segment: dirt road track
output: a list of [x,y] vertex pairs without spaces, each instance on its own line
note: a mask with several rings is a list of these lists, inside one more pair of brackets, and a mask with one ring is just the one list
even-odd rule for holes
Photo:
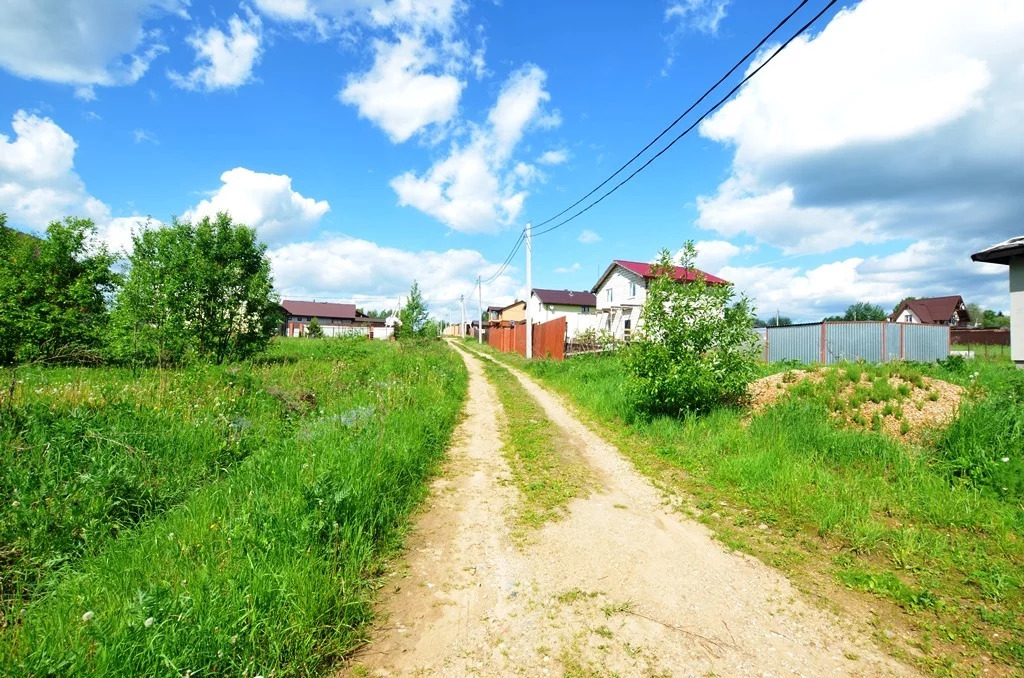
[[384,624],[346,670],[375,675],[503,676],[507,675],[836,676],[913,675],[913,671],[882,653],[861,630],[809,604],[780,573],[749,557],[730,552],[703,527],[667,507],[662,495],[613,448],[573,417],[559,399],[516,370],[512,372],[565,434],[565,445],[588,463],[600,487],[587,498],[572,501],[567,518],[543,526],[524,544],[512,538],[510,517],[519,500],[502,453],[500,404],[478,361],[489,358],[460,350],[471,374],[465,419],[459,427],[445,473],[435,482],[427,509],[418,518],[404,557],[392,574],[379,610]]

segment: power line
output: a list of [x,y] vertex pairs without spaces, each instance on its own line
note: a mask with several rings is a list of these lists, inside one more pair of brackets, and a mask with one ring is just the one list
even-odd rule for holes
[[649,149],[691,112],[741,66],[801,9],[806,5],[809,0],[803,0],[751,49],[726,72],[717,82],[708,89],[670,124],[645,146],[614,172],[580,199],[560,212],[534,226],[535,228],[539,228],[553,221],[577,206],[599,190],[624,170]]
[[[532,234],[536,236],[544,235],[572,221],[598,204],[615,192],[651,164],[691,131],[712,113],[720,107],[745,84],[766,66],[793,41],[802,34],[834,5],[839,0],[830,0],[826,6],[784,43],[774,50],[774,52],[755,69],[746,76],[723,97],[667,145],[624,179],[596,200],[583,209],[566,219],[551,227]],[[559,214],[564,214],[566,210]]]

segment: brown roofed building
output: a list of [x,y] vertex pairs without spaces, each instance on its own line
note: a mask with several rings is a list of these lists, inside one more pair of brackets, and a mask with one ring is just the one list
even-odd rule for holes
[[355,334],[372,335],[371,330],[384,329],[385,319],[368,316],[358,311],[354,304],[293,300],[282,300],[281,306],[287,316],[281,334],[285,336],[302,336],[306,334],[308,325],[315,316],[324,331],[324,336],[334,336]]
[[902,302],[895,312],[889,315],[889,320],[894,322],[957,326],[965,326],[972,320],[960,294],[940,297],[915,299]]

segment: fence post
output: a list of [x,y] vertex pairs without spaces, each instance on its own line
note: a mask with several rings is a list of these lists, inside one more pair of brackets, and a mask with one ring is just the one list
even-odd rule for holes
[[822,321],[821,326],[821,344],[820,348],[821,362],[822,364],[826,364],[826,348],[827,336],[826,329],[827,323]]
[[887,349],[887,324],[883,320],[880,324],[882,334],[881,339],[882,353],[882,357],[881,362],[884,363],[888,362]]

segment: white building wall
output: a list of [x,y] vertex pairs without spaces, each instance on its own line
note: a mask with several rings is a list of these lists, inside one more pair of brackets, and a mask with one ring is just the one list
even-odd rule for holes
[[[624,339],[626,322],[629,321],[631,333],[637,329],[641,310],[647,296],[646,279],[639,275],[621,266],[616,266],[599,287],[596,293],[598,308],[602,313],[602,321],[599,328],[608,331],[617,339]],[[608,299],[608,289],[612,290],[612,299]],[[636,288],[631,288],[632,283]]]
[[1024,366],[1024,256],[1011,257],[1009,264],[1009,272],[1011,335],[1011,359],[1020,366]]
[[921,323],[921,319],[914,311],[909,308],[905,308],[900,314],[896,320],[896,322],[905,323]]
[[591,329],[598,330],[602,328],[602,318],[593,306],[588,313],[583,313],[580,306],[571,305],[549,304],[543,304],[535,294],[531,294],[530,300],[533,323],[543,323],[561,317],[566,317],[566,337],[571,340],[576,334]]

